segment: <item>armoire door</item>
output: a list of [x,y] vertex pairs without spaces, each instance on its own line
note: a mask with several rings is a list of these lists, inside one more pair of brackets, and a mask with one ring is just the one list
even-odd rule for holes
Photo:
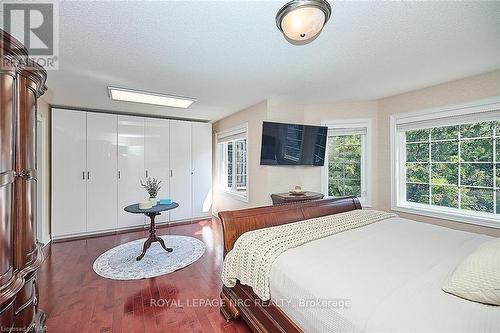
[[[36,204],[37,182],[36,157],[36,133],[37,101],[35,83],[26,76],[20,75],[18,82],[19,102],[18,109],[17,140],[18,148],[16,152],[16,171],[19,176],[14,184],[14,189],[16,194],[15,211],[16,219],[15,226],[18,227],[15,232],[14,239],[14,243],[22,249],[23,254],[16,258],[18,267],[28,265],[33,259],[32,257],[37,249],[36,228],[36,218],[37,208]],[[26,287],[30,289],[31,285]]]
[[52,232],[55,237],[82,233],[86,232],[86,139],[86,113],[82,112],[62,109],[52,109],[52,211]]
[[212,125],[205,123],[192,123],[192,138],[191,142],[192,152],[192,170],[193,174],[192,179],[192,218],[211,216],[212,196]]
[[[11,284],[14,276],[13,239],[12,240],[14,215],[12,203],[14,199],[13,186],[15,179],[15,165],[14,161],[15,147],[15,82],[14,77],[5,73],[0,73],[0,242],[1,246],[0,257],[0,290]],[[0,316],[0,324],[5,324],[7,328],[12,326],[13,310],[14,306],[10,306],[10,310],[6,310],[6,316]]]
[[171,120],[170,123],[170,166],[171,170],[170,185],[170,195],[173,201],[178,203],[179,207],[170,211],[170,216],[171,220],[181,220],[191,218],[191,212],[192,208],[191,201],[192,170],[191,159],[191,122]]
[[[169,120],[161,119],[145,118],[145,176],[147,177],[154,178],[161,181],[161,187],[157,197],[158,199],[165,198],[169,198],[170,194],[169,188],[170,186],[170,179],[169,175],[170,171],[169,159],[170,161],[169,144]],[[165,222],[169,220],[169,215],[167,211],[155,219],[159,222]]]
[[87,231],[91,232],[114,229],[117,229],[117,115],[88,112],[87,115]]
[[118,227],[129,227],[143,225],[145,220],[143,215],[139,214],[132,214],[128,213],[123,210],[128,205],[149,199],[146,192],[141,186],[140,181],[145,179],[144,160],[144,118],[131,116],[118,116]]

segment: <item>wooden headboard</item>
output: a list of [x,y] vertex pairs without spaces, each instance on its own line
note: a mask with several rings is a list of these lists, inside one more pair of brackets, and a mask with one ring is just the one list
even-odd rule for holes
[[361,209],[361,205],[356,197],[339,198],[310,201],[282,205],[261,207],[232,211],[227,211],[219,212],[219,217],[222,223],[224,242],[224,255],[232,249],[237,239],[244,233],[253,230],[295,222],[302,220],[345,212],[357,209]]

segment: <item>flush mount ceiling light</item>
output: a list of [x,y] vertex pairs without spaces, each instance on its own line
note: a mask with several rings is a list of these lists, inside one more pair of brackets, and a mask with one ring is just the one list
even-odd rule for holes
[[325,0],[292,0],[283,6],[278,12],[276,16],[276,22],[277,26],[287,40],[294,45],[303,45],[311,42],[316,39],[331,16],[331,5]]
[[137,90],[133,90],[129,89],[113,87],[108,87],[110,98],[114,100],[131,102],[157,105],[180,108],[187,108],[197,100],[194,98],[184,97],[162,94]]

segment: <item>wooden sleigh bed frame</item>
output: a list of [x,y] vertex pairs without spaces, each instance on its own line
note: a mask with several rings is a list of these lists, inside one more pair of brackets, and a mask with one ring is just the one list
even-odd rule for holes
[[[345,197],[273,206],[253,208],[244,210],[220,212],[219,217],[222,223],[224,243],[224,257],[233,247],[236,241],[243,233],[253,230],[290,223],[317,217],[341,213],[362,208],[356,197]],[[287,333],[302,332],[300,328],[277,307],[269,301],[263,301],[254,293],[250,287],[237,283],[234,287],[230,288],[223,286],[221,294],[222,304],[220,309],[223,316],[229,321],[238,318],[242,318],[254,332],[280,332]]]

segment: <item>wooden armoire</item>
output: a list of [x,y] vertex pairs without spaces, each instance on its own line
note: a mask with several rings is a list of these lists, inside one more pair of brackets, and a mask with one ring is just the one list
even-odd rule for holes
[[37,271],[43,260],[43,252],[36,238],[36,185],[37,181],[36,166],[36,126],[37,100],[45,91],[46,72],[39,66],[28,59],[28,53],[21,43],[0,29],[0,197],[0,324],[1,332],[40,331],[44,318],[43,312],[38,309]]

